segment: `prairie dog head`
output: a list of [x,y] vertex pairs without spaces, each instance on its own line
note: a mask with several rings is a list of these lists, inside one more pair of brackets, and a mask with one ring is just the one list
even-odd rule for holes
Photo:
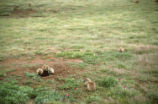
[[124,52],[126,50],[122,47],[120,47],[119,52]]
[[45,63],[42,67],[42,69],[46,71],[47,70],[49,69],[49,66],[46,64]]
[[38,75],[42,75],[43,73],[43,69],[39,68],[36,70],[36,71]]
[[86,78],[85,80],[84,78],[84,84],[87,85],[89,81],[90,83],[91,81],[91,79],[90,78]]

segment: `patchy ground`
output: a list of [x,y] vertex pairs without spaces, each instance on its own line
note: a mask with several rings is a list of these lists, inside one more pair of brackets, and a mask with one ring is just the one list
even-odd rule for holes
[[[157,104],[158,100],[158,42],[158,22],[157,18],[158,16],[157,3],[153,0],[141,0],[137,3],[131,0],[51,0],[13,0],[1,0],[0,3],[0,79],[0,103],[5,104],[15,104],[19,103],[24,104],[28,102],[38,104],[118,104]],[[45,77],[41,77],[36,74],[36,69],[42,66],[43,64],[47,64],[55,69],[55,74]],[[84,84],[84,78],[89,78],[96,83],[97,90],[93,92],[89,92]],[[120,47],[126,51],[119,52]]]
[[36,73],[36,70],[41,67],[45,64],[46,64],[54,68],[55,70],[55,74],[45,77],[42,78],[45,79],[53,79],[59,77],[67,77],[67,76],[81,73],[83,70],[76,68],[74,68],[68,64],[73,63],[79,63],[84,61],[77,59],[68,59],[58,58],[50,57],[46,56],[48,57],[44,59],[42,59],[42,56],[35,56],[34,58],[30,59],[27,58],[29,57],[21,57],[17,59],[18,58],[14,59],[16,58],[7,59],[4,61],[0,62],[0,64],[8,67],[12,69],[17,69],[13,71],[7,73],[7,76],[20,76],[24,78],[25,77],[25,73],[27,72],[32,73]]

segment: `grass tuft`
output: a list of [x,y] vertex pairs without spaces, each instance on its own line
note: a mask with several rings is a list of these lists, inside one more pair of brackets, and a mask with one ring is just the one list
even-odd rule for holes
[[3,104],[21,104],[19,103],[23,104],[26,103],[29,99],[33,90],[32,88],[24,86],[19,86],[13,83],[10,83],[0,82],[1,86],[0,87],[0,102]]
[[109,76],[108,77],[104,77],[103,79],[98,80],[98,84],[103,87],[107,88],[116,86],[118,84],[118,80],[117,82],[116,78]]

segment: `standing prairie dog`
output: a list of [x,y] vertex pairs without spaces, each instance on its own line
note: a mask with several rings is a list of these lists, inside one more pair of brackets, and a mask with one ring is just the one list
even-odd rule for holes
[[139,3],[139,0],[133,0],[134,3]]
[[91,79],[89,78],[87,78],[85,84],[86,85],[88,90],[91,91],[92,91],[96,90],[96,86],[95,82],[91,81]]
[[120,47],[119,52],[124,52],[126,50],[122,47]]
[[33,5],[30,3],[28,3],[28,6],[31,7]]

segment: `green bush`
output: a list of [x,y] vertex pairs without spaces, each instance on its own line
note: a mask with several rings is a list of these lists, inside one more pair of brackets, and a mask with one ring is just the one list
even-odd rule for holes
[[99,85],[103,87],[113,87],[119,82],[113,77],[106,77],[100,80],[98,80]]

